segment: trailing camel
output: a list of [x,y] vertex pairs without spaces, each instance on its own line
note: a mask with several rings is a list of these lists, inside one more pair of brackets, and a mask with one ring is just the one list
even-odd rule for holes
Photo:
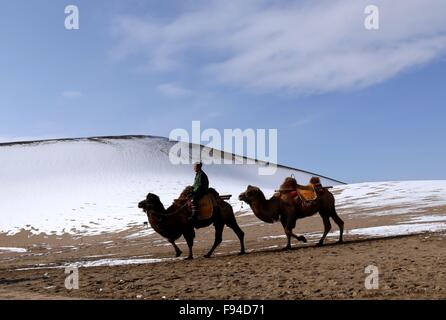
[[338,225],[340,232],[339,243],[343,243],[343,236],[344,222],[338,215],[335,208],[335,199],[332,193],[326,187],[319,190],[317,199],[308,204],[303,201],[300,197],[293,198],[289,197],[288,198],[275,195],[271,198],[267,200],[261,190],[257,187],[249,185],[244,193],[240,193],[239,200],[246,202],[251,208],[255,216],[267,223],[273,223],[280,219],[287,238],[287,244],[284,249],[291,249],[291,238],[293,237],[300,241],[306,242],[305,237],[296,235],[291,231],[295,228],[297,220],[319,213],[323,221],[324,227],[324,232],[317,245],[322,246],[327,235],[331,228],[330,217]]
[[192,191],[189,185],[181,194],[179,199],[175,200],[173,204],[166,209],[156,194],[149,193],[145,200],[141,201],[138,206],[147,214],[150,225],[154,230],[169,241],[175,249],[177,258],[183,253],[174,242],[183,235],[187,243],[189,250],[189,254],[187,259],[193,259],[193,254],[192,249],[195,236],[195,229],[207,227],[213,224],[215,229],[215,238],[213,246],[205,256],[207,258],[211,257],[214,251],[222,241],[223,230],[225,225],[232,229],[239,239],[241,248],[239,254],[245,254],[244,239],[244,233],[238,225],[231,205],[221,199],[216,190],[210,187],[209,193],[213,200],[214,207],[211,218],[204,220],[199,220],[193,225],[189,219],[192,214],[192,210],[188,204],[189,200],[188,195]]

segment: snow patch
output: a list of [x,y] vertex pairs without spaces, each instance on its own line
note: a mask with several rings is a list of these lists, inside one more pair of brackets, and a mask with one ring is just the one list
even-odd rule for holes
[[370,237],[386,237],[402,235],[416,234],[426,232],[437,232],[446,230],[446,223],[422,223],[418,224],[402,224],[386,226],[371,227],[365,228],[354,229],[349,231],[348,234],[353,235],[365,236]]
[[20,253],[26,253],[27,251],[27,250],[23,248],[7,247],[0,247],[0,253],[3,252]]
[[178,258],[136,258],[134,259],[111,259],[89,260],[68,263],[56,266],[53,264],[47,264],[49,265],[42,264],[36,265],[33,267],[24,268],[16,269],[16,271],[23,271],[45,269],[54,269],[77,268],[102,267],[106,266],[107,267],[120,266],[127,265],[150,264],[163,262],[167,261],[178,260]]

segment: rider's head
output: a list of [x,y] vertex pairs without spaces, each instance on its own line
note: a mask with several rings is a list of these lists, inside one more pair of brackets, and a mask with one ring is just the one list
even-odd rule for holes
[[198,162],[194,164],[194,170],[195,172],[199,172],[200,171],[202,167],[202,163],[200,162]]

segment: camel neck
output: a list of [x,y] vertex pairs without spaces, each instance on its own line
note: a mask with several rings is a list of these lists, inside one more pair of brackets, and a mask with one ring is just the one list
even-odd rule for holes
[[157,217],[161,215],[165,214],[166,210],[164,207],[165,206],[161,203],[160,203],[155,206],[157,207],[153,209],[148,212],[150,214],[154,216],[155,217]]
[[274,220],[275,215],[276,217],[276,211],[271,204],[272,199],[268,200],[262,195],[251,203],[251,207],[255,215],[261,220],[268,223],[272,223]]

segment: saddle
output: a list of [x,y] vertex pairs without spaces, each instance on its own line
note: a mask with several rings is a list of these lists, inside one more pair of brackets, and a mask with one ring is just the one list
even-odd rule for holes
[[311,184],[304,186],[299,185],[296,189],[298,196],[304,201],[313,201],[317,200],[318,195],[317,194],[315,187]]
[[[212,216],[214,207],[217,205],[214,198],[209,194],[204,195],[199,201],[198,216],[197,218],[199,221],[206,220],[210,219]],[[192,209],[192,201],[190,200],[189,199],[188,204],[189,208]]]
[[306,185],[298,185],[296,179],[292,177],[287,177],[280,187],[279,191],[279,195],[282,200],[289,203],[298,201],[298,197],[301,201],[303,206],[310,206],[316,201],[318,197],[318,193],[322,192],[323,190],[322,186],[318,177],[314,177],[310,180],[310,184]]

